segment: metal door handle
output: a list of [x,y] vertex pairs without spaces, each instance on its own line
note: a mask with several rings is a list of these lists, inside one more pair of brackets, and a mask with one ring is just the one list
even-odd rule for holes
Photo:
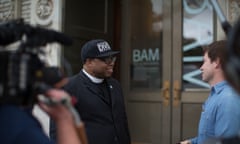
[[179,81],[174,81],[174,87],[173,102],[173,106],[177,107],[179,105],[180,101],[181,90]]
[[164,106],[168,106],[169,105],[170,97],[170,85],[169,81],[164,81],[164,84],[162,89],[163,95],[163,102]]

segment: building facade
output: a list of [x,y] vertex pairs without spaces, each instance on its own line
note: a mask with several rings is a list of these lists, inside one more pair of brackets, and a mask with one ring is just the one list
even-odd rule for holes
[[[26,21],[31,24],[54,29],[64,32],[74,39],[74,44],[70,47],[62,47],[58,45],[49,45],[46,49],[48,56],[48,61],[52,65],[66,66],[66,74],[71,75],[77,73],[81,67],[80,53],[82,44],[90,39],[101,38],[108,40],[114,49],[120,51],[114,75],[121,82],[123,89],[125,98],[131,136],[133,144],[171,144],[196,135],[201,110],[201,106],[207,97],[209,92],[209,86],[201,80],[199,68],[202,62],[202,46],[211,43],[212,41],[225,38],[225,34],[222,29],[219,19],[214,10],[210,0],[99,0],[95,1],[87,0],[0,0],[0,21],[4,21],[21,17]],[[240,0],[218,0],[221,8],[228,21],[234,25],[240,14]],[[40,119],[44,121],[46,132],[48,129],[48,117],[40,115]]]

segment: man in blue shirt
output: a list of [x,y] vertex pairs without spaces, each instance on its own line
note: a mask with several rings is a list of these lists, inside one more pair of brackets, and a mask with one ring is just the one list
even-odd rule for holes
[[205,47],[204,52],[204,56],[203,63],[200,69],[202,72],[202,79],[207,82],[208,82],[211,87],[210,95],[203,105],[202,110],[198,131],[198,136],[181,142],[181,144],[201,144],[205,141],[211,138],[217,137],[218,138],[226,138],[231,137],[237,135],[240,131],[240,97],[225,80],[224,73],[221,64],[225,61],[226,40],[220,40],[222,41],[217,41]]

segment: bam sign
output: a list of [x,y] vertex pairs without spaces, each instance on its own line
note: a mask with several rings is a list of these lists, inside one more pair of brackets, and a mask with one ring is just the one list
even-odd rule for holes
[[133,49],[133,61],[134,63],[139,62],[154,62],[159,61],[159,48],[152,49],[150,48],[148,49]]

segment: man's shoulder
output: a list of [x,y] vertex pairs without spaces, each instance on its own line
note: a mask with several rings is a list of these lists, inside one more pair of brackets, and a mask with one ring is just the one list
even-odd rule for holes
[[[0,121],[1,121],[1,124],[6,123],[12,123],[12,125],[19,126],[24,126],[32,124],[35,124],[36,122],[36,120],[31,113],[31,110],[25,110],[17,106],[14,106],[9,105],[5,106],[1,106],[0,110],[0,114],[2,118]],[[16,120],[18,120],[18,123],[16,123]],[[22,124],[20,125],[17,124]]]
[[0,107],[0,113],[4,115],[5,114],[7,114],[7,116],[16,116],[20,115],[25,114],[25,112],[17,106],[15,105],[3,105],[1,106]]
[[222,91],[220,95],[220,103],[222,103],[224,105],[232,105],[236,104],[239,105],[238,107],[240,108],[240,96],[231,86],[227,85]]
[[79,73],[72,76],[68,77],[69,83],[80,82],[82,82],[84,78],[84,76],[80,71]]
[[239,97],[240,99],[240,95],[233,89],[231,85],[228,84],[227,83],[223,89],[222,94],[224,94],[226,96],[232,96],[238,98]]
[[74,94],[79,93],[79,92],[84,90],[89,84],[90,86],[90,82],[89,82],[90,80],[81,72],[79,73],[74,75],[68,78],[68,81],[66,85],[64,86],[64,90],[66,90],[66,91],[71,93],[69,94]]

